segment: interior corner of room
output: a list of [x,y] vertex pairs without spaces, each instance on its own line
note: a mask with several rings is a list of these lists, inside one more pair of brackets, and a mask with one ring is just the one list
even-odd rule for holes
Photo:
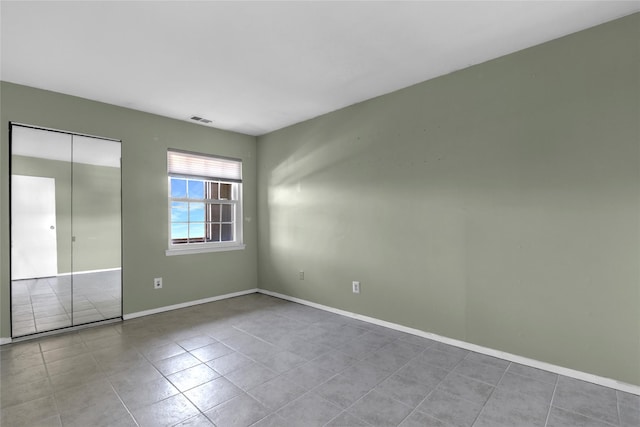
[[[19,123],[121,140],[121,206],[107,204],[116,214],[121,211],[121,254],[115,249],[107,251],[115,258],[101,263],[87,258],[74,261],[83,271],[122,269],[122,316],[127,317],[258,290],[359,316],[640,387],[640,174],[638,13],[256,137],[222,130],[8,82],[1,82],[0,211],[0,337],[7,342],[11,336],[9,174],[28,175],[28,167],[56,169],[41,158],[36,166],[10,154],[9,123]],[[243,160],[244,250],[167,257],[167,150],[172,148],[236,158]],[[93,202],[85,206],[94,222],[108,211]],[[70,272],[69,259],[57,252],[57,274]],[[54,183],[56,198],[70,195]],[[153,278],[163,278],[162,290],[152,287]],[[50,184],[23,182],[40,190]],[[73,177],[80,180],[83,172],[80,164]]]

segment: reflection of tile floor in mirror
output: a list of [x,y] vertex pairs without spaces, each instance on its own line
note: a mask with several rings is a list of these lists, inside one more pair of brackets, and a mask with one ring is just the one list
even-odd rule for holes
[[346,317],[259,294],[253,294],[111,324],[0,346],[0,419],[3,427],[40,426],[146,426],[359,427],[465,426],[470,427],[635,427],[640,426],[640,396],[514,363]]
[[72,319],[71,315],[73,310],[73,325],[108,319],[121,316],[121,286],[120,282],[121,270],[113,270],[104,272],[77,274],[73,276],[73,294],[71,290],[72,280],[71,276],[61,276],[36,279],[18,280],[12,282],[12,318],[13,336],[19,336],[71,326]]

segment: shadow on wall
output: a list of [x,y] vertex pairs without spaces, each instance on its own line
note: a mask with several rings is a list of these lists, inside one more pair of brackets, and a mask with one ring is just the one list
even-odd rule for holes
[[342,164],[345,168],[356,159],[362,157],[369,147],[371,141],[359,136],[349,120],[345,120],[328,135],[323,126],[306,126],[303,133],[295,141],[301,143],[288,152],[285,159],[272,169],[268,180],[267,193],[269,250],[267,254],[272,260],[270,264],[288,289],[286,277],[290,276],[291,271],[284,271],[282,266],[291,266],[302,271],[311,259],[315,265],[333,265],[337,269],[343,268],[341,264],[332,264],[333,253],[345,237],[350,219],[335,217],[347,214],[336,209],[337,200],[352,199],[353,187],[347,188],[336,174],[336,181],[326,182],[326,175],[335,174]]
[[[426,128],[416,135],[399,135],[392,124],[400,120],[394,103],[362,103],[325,117],[283,130],[268,141],[271,155],[280,160],[271,167],[268,180],[265,230],[260,231],[270,246],[262,252],[264,267],[271,272],[270,283],[277,283],[280,290],[295,296],[318,297],[319,301],[327,303],[326,292],[334,290],[344,296],[350,280],[364,280],[368,295],[379,294],[384,302],[403,300],[403,295],[397,295],[398,280],[409,277],[401,286],[428,290],[447,287],[445,302],[434,305],[415,299],[408,302],[430,312],[425,317],[447,318],[457,331],[461,331],[460,323],[464,318],[464,274],[466,215],[462,200],[451,187],[460,187],[452,178],[444,186],[441,179],[430,179],[442,173],[447,152],[438,140],[431,142]],[[302,288],[296,272],[311,269]],[[385,118],[373,122],[371,116]],[[356,304],[367,300],[365,295]]]

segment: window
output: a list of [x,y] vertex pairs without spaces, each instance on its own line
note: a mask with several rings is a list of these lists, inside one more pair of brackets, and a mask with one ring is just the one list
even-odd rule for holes
[[222,250],[243,249],[242,234],[242,166],[241,160],[225,158],[174,150],[169,150],[167,157],[169,189],[169,248],[166,255],[172,255]]

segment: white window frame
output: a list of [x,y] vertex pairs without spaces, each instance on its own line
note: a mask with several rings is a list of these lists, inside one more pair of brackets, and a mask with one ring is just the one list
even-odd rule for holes
[[[242,250],[246,248],[243,242],[243,222],[242,209],[243,205],[241,160],[179,150],[169,149],[167,155],[168,163],[167,167],[168,205],[168,248],[165,252],[167,256],[224,251]],[[171,234],[172,230],[171,211],[173,201],[188,201],[188,198],[172,198],[171,189],[171,178],[178,178],[205,181],[211,181],[219,183],[232,185],[232,200],[208,199],[198,201],[213,202],[221,204],[229,204],[235,206],[233,219],[235,240],[231,241],[174,243]],[[180,161],[175,161],[176,157]]]

